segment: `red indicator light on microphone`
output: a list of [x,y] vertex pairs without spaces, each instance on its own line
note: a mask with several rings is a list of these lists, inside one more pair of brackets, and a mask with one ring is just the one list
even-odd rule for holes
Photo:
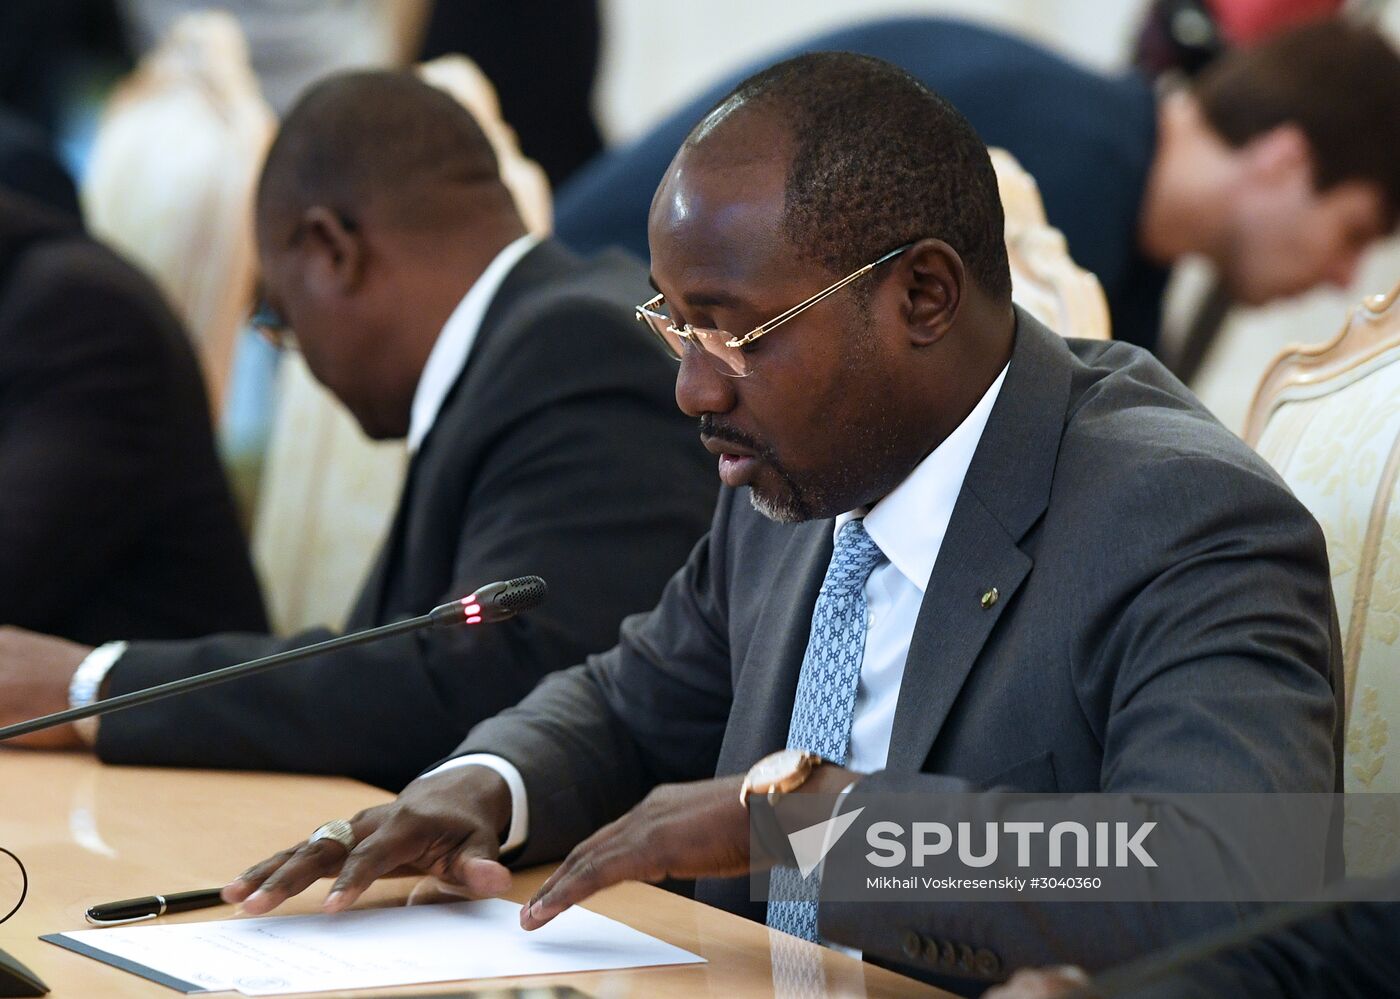
[[482,619],[480,615],[476,615],[472,616],[468,616],[466,619],[466,624],[476,624],[481,623]]
[[468,616],[477,615],[481,613],[481,608],[479,604],[474,603],[469,605],[464,606],[464,613]]

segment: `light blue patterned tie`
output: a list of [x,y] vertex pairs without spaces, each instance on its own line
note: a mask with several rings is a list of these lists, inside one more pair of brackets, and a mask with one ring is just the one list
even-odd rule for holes
[[[813,613],[811,630],[799,678],[786,746],[811,751],[834,763],[845,764],[848,755],[853,715],[867,629],[867,609],[864,588],[869,575],[885,557],[859,520],[852,520],[841,528]],[[771,872],[767,925],[816,942],[819,871],[804,879],[795,868],[780,867]]]

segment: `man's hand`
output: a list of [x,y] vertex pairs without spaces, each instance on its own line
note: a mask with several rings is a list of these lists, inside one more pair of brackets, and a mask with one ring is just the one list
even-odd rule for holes
[[[0,628],[0,725],[7,725],[69,708],[68,689],[74,673],[92,649],[67,640],[7,626]],[[41,749],[71,749],[85,746],[71,724],[7,740],[0,745]]]
[[1071,966],[1063,966],[1041,969],[1023,969],[1016,972],[1007,983],[985,993],[983,999],[1054,999],[1074,993],[1089,982],[1088,976],[1079,968]]
[[[521,910],[521,926],[528,930],[542,926],[564,910],[608,886],[630,879],[654,883],[670,878],[731,877],[751,872],[749,814],[738,798],[743,776],[737,776],[689,783],[657,786],[632,810],[576,846]],[[800,793],[837,794],[860,776],[828,761],[815,769],[800,789]]]
[[577,845],[521,910],[521,925],[526,929],[538,928],[572,905],[613,884],[629,880],[657,882],[667,879],[742,875],[749,871],[749,827],[747,810],[738,802],[742,776],[657,786],[629,812]]
[[326,912],[338,912],[350,906],[375,881],[385,876],[430,875],[472,897],[493,897],[510,889],[511,873],[498,861],[500,841],[508,827],[511,813],[510,791],[504,780],[489,767],[465,766],[411,782],[395,801],[360,812],[351,821],[357,846],[348,855],[342,845],[333,841],[303,842],[254,866],[222,890],[225,902],[242,903],[245,911],[254,915],[268,912],[323,877],[339,874],[322,907]]

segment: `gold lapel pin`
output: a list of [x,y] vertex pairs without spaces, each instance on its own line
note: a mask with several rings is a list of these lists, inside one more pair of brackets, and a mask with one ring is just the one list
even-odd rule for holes
[[989,609],[997,603],[999,599],[999,590],[995,587],[990,587],[981,595],[980,602],[983,609]]

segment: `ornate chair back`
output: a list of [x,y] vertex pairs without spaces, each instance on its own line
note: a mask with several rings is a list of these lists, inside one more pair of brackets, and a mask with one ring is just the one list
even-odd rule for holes
[[[1326,344],[1285,350],[1266,373],[1253,400],[1245,437],[1270,462],[1319,521],[1326,538],[1343,645],[1346,740],[1345,783],[1348,793],[1400,793],[1400,753],[1389,759],[1391,733],[1400,741],[1400,505],[1396,496],[1400,464],[1400,285],[1385,296],[1374,296],[1352,310],[1340,333]],[[1346,838],[1349,871],[1378,874],[1397,850],[1400,810],[1349,809]]]
[[221,409],[237,337],[247,312],[256,266],[250,211],[256,179],[276,122],[262,99],[239,24],[227,12],[207,11],[181,16],[164,39],[116,89],[104,113],[81,194],[90,229],[143,266],[159,284],[195,339],[216,416]]

